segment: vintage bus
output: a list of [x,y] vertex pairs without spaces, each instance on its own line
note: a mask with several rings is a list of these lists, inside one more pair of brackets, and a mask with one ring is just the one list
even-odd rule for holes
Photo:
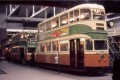
[[32,53],[35,53],[36,45],[36,33],[26,32],[22,32],[17,34],[11,38],[11,46],[10,53],[12,62],[13,61],[22,63],[26,63],[30,62],[31,57],[30,57]]
[[91,70],[91,69],[95,71],[103,70],[109,67],[109,58],[108,43],[107,39],[106,20],[106,16],[105,9],[102,5],[94,4],[81,4],[54,16],[38,24],[38,37],[36,53],[36,59],[37,64],[57,65],[59,65],[65,67],[69,69],[76,70],[86,70],[84,71]]

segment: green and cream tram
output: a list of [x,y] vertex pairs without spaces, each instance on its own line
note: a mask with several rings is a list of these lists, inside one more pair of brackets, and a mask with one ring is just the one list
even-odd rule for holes
[[100,70],[109,67],[109,55],[107,38],[106,23],[106,15],[104,7],[102,5],[94,4],[81,4],[59,14],[49,19],[38,24],[38,37],[36,55],[36,62],[39,64],[58,65],[67,67],[70,69],[81,69],[79,70],[95,69]]

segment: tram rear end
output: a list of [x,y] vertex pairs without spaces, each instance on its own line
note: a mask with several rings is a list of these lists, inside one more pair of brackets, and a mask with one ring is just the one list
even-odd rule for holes
[[94,40],[93,43],[93,50],[89,51],[87,49],[85,53],[85,57],[84,60],[85,58],[84,62],[85,60],[84,64],[85,63],[84,65],[88,71],[88,68],[90,70],[91,69],[95,71],[106,71],[108,69],[109,65],[109,52],[107,46],[107,41],[103,40]]

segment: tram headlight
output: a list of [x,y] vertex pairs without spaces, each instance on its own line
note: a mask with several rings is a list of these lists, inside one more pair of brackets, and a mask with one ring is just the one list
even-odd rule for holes
[[112,21],[109,22],[111,29],[114,25],[114,22]]

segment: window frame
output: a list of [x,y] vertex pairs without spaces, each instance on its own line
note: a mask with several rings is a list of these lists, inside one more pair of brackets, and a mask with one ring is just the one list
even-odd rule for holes
[[[57,17],[51,20],[51,27],[52,29],[55,28],[59,27],[59,17]],[[55,22],[56,26],[52,27],[52,24],[55,24],[52,22]]]
[[[59,41],[59,49],[60,51],[68,51],[69,50],[69,41],[68,40],[61,40],[61,41]],[[62,45],[61,42],[63,42],[63,41],[67,41],[67,50],[61,50],[61,46]],[[66,43],[66,42],[65,42]],[[64,44],[64,43],[63,44]],[[65,44],[66,45],[66,44]],[[64,47],[65,47],[65,46]]]
[[[82,8],[80,9],[80,20],[89,20],[92,19],[92,13],[91,13],[91,9],[88,8]],[[84,15],[84,18],[83,19],[81,19],[82,16],[82,13]],[[90,13],[87,15],[87,13]],[[90,11],[88,12],[88,10]],[[82,11],[83,10],[83,11]],[[86,13],[86,14],[85,14]],[[85,15],[86,15],[86,16]],[[87,16],[87,17],[86,17]]]
[[52,20],[46,22],[46,31],[52,30],[51,29],[51,21]]
[[[108,44],[107,40],[95,40],[93,41],[94,45],[94,50],[108,50]],[[106,42],[106,45],[104,47],[106,48],[102,49],[95,49],[95,44],[96,46],[95,41],[102,41]]]
[[[69,19],[68,21],[68,19],[69,15],[68,17],[68,12],[60,16],[60,26],[68,24]],[[64,22],[65,21],[65,23],[61,23]]]
[[[85,49],[88,50],[93,50],[94,49],[93,46],[93,40],[92,39],[86,39],[85,42]],[[89,48],[91,45],[91,49],[87,49],[87,40],[88,40],[90,41]]]

